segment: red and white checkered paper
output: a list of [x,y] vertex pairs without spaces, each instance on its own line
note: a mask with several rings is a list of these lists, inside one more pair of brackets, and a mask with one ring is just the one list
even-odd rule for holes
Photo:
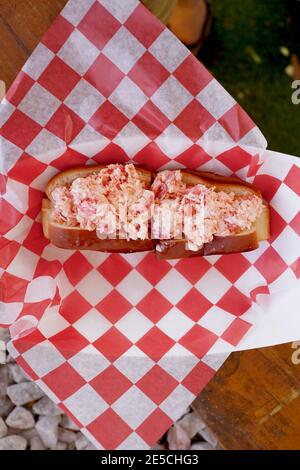
[[[235,348],[259,317],[256,295],[291,288],[300,277],[300,185],[300,163],[293,157],[275,161],[261,154],[267,143],[254,123],[235,101],[175,37],[136,0],[71,0],[46,34],[21,72],[2,103],[0,113],[0,277],[1,300],[0,323],[10,325],[13,339],[9,349],[18,362],[39,386],[76,421],[85,434],[100,448],[111,449],[146,448],[154,444],[180,415],[213,376],[224,359],[223,351]],[[43,239],[40,218],[41,203],[46,182],[57,172],[76,165],[104,162],[125,162],[129,160],[157,169],[172,167],[212,170],[225,174],[235,174],[255,183],[261,189],[272,210],[272,238],[253,253],[172,261],[157,261],[152,253],[124,255],[59,250]]]

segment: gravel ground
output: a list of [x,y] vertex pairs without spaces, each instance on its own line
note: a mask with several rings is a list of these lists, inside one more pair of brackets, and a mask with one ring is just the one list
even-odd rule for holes
[[[10,338],[8,331],[0,328],[0,450],[97,450],[94,446],[88,441],[73,422],[35,385],[22,371],[7,352],[6,346]],[[218,449],[218,442],[211,432],[207,429],[200,416],[190,409],[186,413],[168,432],[154,448],[156,450],[168,449],[173,450],[207,450]]]

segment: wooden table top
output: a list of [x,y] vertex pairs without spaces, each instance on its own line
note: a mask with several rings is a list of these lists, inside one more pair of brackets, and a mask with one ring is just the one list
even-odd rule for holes
[[[194,403],[194,408],[199,411],[204,419],[219,439],[224,449],[300,449],[300,342],[293,345],[289,344],[268,348],[236,353],[232,354],[210,383]],[[0,77],[9,87],[29,55],[65,4],[68,0],[0,0]]]

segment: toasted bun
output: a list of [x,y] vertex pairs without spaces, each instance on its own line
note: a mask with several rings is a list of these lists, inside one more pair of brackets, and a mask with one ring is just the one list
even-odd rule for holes
[[[106,166],[103,165],[80,167],[67,170],[57,175],[50,180],[46,188],[46,193],[49,199],[43,199],[42,218],[44,236],[50,240],[55,246],[66,249],[92,250],[113,253],[127,253],[156,250],[157,259],[174,259],[232,253],[245,252],[257,249],[260,241],[267,240],[270,236],[270,219],[269,208],[265,204],[262,214],[250,230],[234,235],[226,237],[215,237],[213,241],[204,245],[199,251],[192,251],[187,249],[186,240],[134,240],[112,239],[103,240],[99,239],[95,231],[84,230],[79,227],[70,227],[66,225],[54,222],[51,218],[51,194],[57,187],[69,185],[76,179],[98,172]],[[214,187],[216,191],[233,192],[237,194],[254,194],[261,198],[261,192],[250,184],[234,177],[227,177],[207,172],[200,172],[181,170],[183,182],[190,187],[200,184],[210,187]],[[145,182],[145,187],[150,187],[155,175],[149,170],[140,167],[136,167],[140,179]]]
[[83,230],[77,227],[70,227],[60,224],[55,223],[49,219],[50,210],[43,210],[43,224],[45,237],[51,240],[52,244],[60,248],[69,249],[89,250],[113,253],[128,253],[146,251],[152,251],[155,247],[155,240],[136,240],[110,239],[102,240],[97,237],[96,231],[91,231]]

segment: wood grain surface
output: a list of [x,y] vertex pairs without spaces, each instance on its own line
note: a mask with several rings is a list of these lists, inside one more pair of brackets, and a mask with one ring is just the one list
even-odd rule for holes
[[58,14],[67,2],[67,0],[0,0],[0,79],[4,81],[7,87],[10,86],[19,71],[44,34],[50,26]]
[[222,447],[226,449],[244,450],[248,449],[279,450],[293,450],[300,449],[300,342],[298,343],[281,345],[273,347],[234,353],[230,357],[194,403],[194,408],[199,412],[206,423],[214,432],[218,438]]
[[[217,436],[225,449],[300,449],[300,342],[293,351],[291,344],[232,354],[225,364],[194,403],[194,408],[199,411],[209,426]],[[65,4],[67,0],[0,0],[0,79],[4,80],[8,88],[27,58]],[[292,353],[294,360],[294,365],[292,361]]]

